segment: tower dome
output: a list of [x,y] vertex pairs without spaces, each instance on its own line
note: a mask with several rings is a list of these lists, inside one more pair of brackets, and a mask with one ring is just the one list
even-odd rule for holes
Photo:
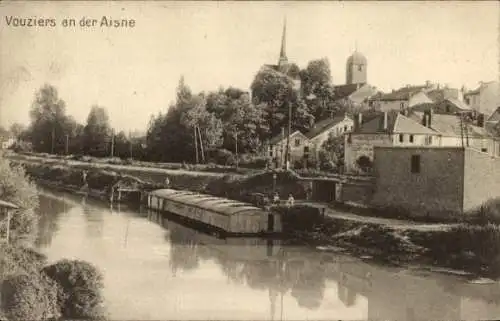
[[362,84],[367,82],[367,60],[365,56],[361,53],[355,50],[353,54],[348,57],[346,65],[346,84]]
[[366,65],[367,61],[366,57],[361,53],[357,51],[356,51],[350,56],[349,56],[347,60],[347,64],[359,64]]

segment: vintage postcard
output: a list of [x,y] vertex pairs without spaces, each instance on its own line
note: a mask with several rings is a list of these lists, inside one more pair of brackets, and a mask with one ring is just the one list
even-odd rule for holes
[[0,321],[53,320],[493,320],[500,318],[500,3],[491,1],[74,1],[0,1]]

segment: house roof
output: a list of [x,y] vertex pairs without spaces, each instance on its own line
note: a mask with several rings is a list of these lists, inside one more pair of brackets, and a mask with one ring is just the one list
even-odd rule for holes
[[351,94],[355,92],[361,87],[365,85],[365,83],[361,83],[363,84],[348,84],[336,86],[334,86],[335,96],[337,99],[341,99],[350,96]]
[[444,110],[448,103],[454,106],[460,111],[472,111],[472,108],[463,102],[459,100],[453,98],[449,98],[439,102],[427,103],[423,103],[415,105],[410,108],[411,111],[418,112],[423,112],[427,110],[432,110],[437,113],[445,113]]
[[396,111],[388,111],[387,114],[387,130],[383,129],[384,114],[382,113],[376,117],[360,126],[359,130],[356,131],[356,133],[368,134],[379,133],[398,133],[421,134],[436,134],[434,131],[407,117]]
[[453,98],[447,98],[446,100],[454,105],[458,108],[465,111],[472,111],[472,107],[471,107],[464,102],[460,100]]
[[[445,114],[432,114],[431,123],[430,128],[443,135],[448,136],[461,136],[462,134],[460,123],[460,117],[455,115]],[[485,128],[484,128],[468,124],[468,135],[475,137],[485,137],[490,136]],[[420,112],[414,112],[410,115],[412,119],[419,122],[422,121],[424,113]]]
[[487,120],[489,122],[500,122],[500,107],[498,107]]
[[307,133],[304,135],[308,138],[311,139],[326,131],[330,129],[341,122],[346,119],[351,119],[347,116],[344,115],[340,116],[336,116],[336,117],[323,120],[315,124],[313,128]]
[[424,86],[407,86],[409,87],[404,87],[394,91],[390,93],[385,93],[377,97],[378,100],[388,101],[397,100],[406,100],[410,99],[410,97],[428,87]]
[[[287,138],[288,132],[286,129],[284,132],[277,135],[270,139],[269,143],[272,145],[276,144],[282,141]],[[305,137],[300,131],[296,130],[295,132],[294,130],[290,136],[291,137],[296,135],[300,135]]]

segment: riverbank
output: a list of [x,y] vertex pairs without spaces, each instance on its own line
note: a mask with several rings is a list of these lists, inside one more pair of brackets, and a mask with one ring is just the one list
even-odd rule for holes
[[[338,206],[337,215],[320,216],[320,210],[310,205],[296,207],[292,210],[282,208],[285,236],[289,241],[335,251],[348,251],[355,256],[368,256],[385,263],[402,265],[417,264],[437,266],[467,271],[481,276],[496,277],[500,276],[500,241],[500,230],[496,224],[478,224],[453,222],[449,224],[417,223],[406,220],[391,219],[402,224],[383,224],[392,220],[387,218],[354,215],[343,205]],[[306,184],[293,172],[273,172],[263,172],[245,176],[239,175],[213,175],[206,173],[183,173],[168,176],[172,187],[249,202],[255,202],[255,195],[269,195],[275,190],[281,195],[293,194],[297,200],[306,198]],[[89,170],[89,187],[104,191],[122,177],[128,175],[116,169],[113,171],[75,165],[44,164],[29,162],[23,162],[28,173],[34,177],[61,185],[70,184],[74,178],[74,189],[78,188],[78,180],[83,169]],[[151,170],[147,169],[139,173],[142,177]],[[153,179],[142,183],[154,184]],[[161,184],[157,183],[156,187],[161,188]]]

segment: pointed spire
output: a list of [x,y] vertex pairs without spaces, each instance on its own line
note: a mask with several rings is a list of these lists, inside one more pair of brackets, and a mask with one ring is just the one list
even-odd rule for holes
[[286,54],[286,17],[285,15],[284,21],[282,37],[280,54],[279,61],[279,63],[277,64],[281,65],[285,63],[287,63],[288,60]]

